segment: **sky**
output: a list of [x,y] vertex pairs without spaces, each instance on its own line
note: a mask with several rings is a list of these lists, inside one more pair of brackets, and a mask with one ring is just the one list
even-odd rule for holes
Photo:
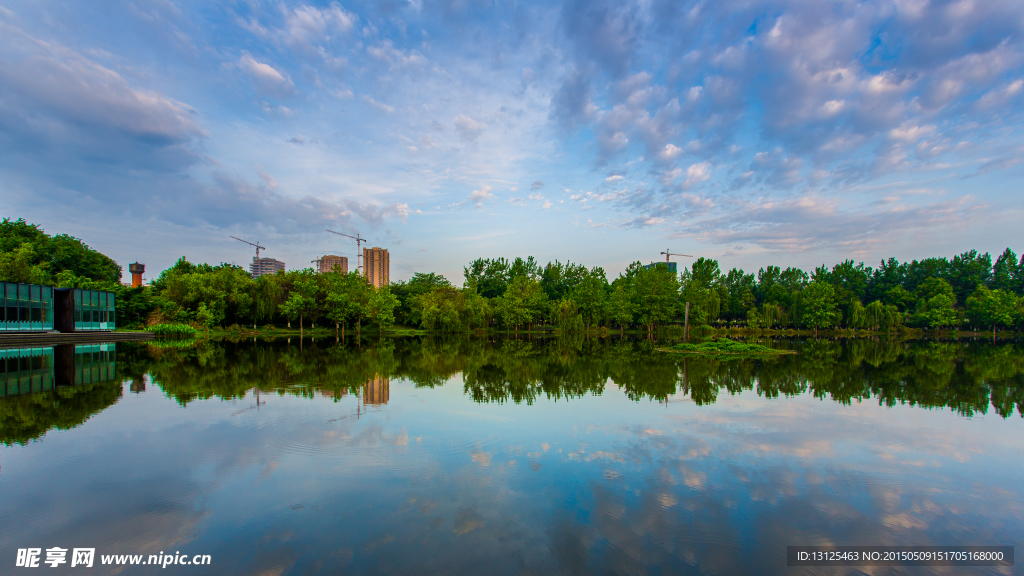
[[769,264],[809,268],[850,258],[873,265],[888,256],[902,260],[1021,247],[1024,85],[1024,3],[1017,0],[902,0],[870,2],[809,0],[488,2],[475,0],[343,2],[174,2],[167,0],[66,2],[0,0],[0,215],[40,224],[48,233],[70,233],[123,264],[143,262],[151,279],[182,255],[195,262],[247,264],[254,252],[231,235],[259,243],[294,270],[327,253],[355,258],[357,243],[325,231],[357,233],[390,252],[392,280],[408,279],[415,272],[437,272],[460,284],[463,266],[476,257],[525,256],[602,266],[612,279],[634,261],[658,261],[666,248],[752,271]]

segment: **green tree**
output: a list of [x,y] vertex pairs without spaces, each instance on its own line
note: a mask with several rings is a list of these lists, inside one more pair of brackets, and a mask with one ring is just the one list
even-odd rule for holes
[[612,290],[608,300],[608,315],[610,320],[615,322],[620,326],[620,331],[624,331],[625,326],[633,322],[634,314],[633,305],[630,296],[631,290],[628,282],[624,281],[621,278],[616,280],[613,284]]
[[968,298],[967,303],[968,318],[972,324],[990,326],[995,338],[996,326],[1008,327],[1013,325],[1020,305],[1020,299],[1011,292],[1000,290],[990,290],[983,286],[979,286],[974,293]]
[[547,298],[542,289],[538,280],[525,276],[517,276],[511,280],[505,293],[496,302],[496,307],[504,323],[508,326],[514,326],[517,333],[520,324],[527,324],[529,330],[531,323],[542,316],[547,304]]
[[755,306],[756,302],[755,292],[756,286],[753,275],[744,273],[741,269],[732,268],[724,278],[724,282],[728,296],[722,307],[727,319],[734,320],[743,318],[747,310]]
[[306,269],[299,272],[299,276],[294,281],[292,291],[281,308],[283,313],[290,319],[298,318],[300,326],[300,337],[304,335],[304,319],[309,318],[312,324],[321,311],[320,302],[320,288],[317,276],[312,269]]
[[330,321],[335,323],[337,337],[340,325],[343,335],[345,326],[349,320],[361,314],[362,302],[366,299],[361,297],[369,288],[364,278],[357,272],[343,274],[339,272],[330,272],[323,275],[325,282],[324,313]]
[[424,273],[416,272],[408,282],[393,282],[390,287],[391,291],[399,300],[399,306],[395,309],[396,323],[401,325],[416,326],[422,325],[423,321],[420,315],[420,309],[415,306],[416,299],[437,287],[450,286],[450,282],[443,275],[432,273]]
[[676,317],[680,294],[679,280],[676,276],[666,265],[656,265],[645,268],[639,263],[634,263],[635,273],[631,286],[631,302],[638,321],[647,327],[649,337],[653,336],[654,326],[668,321]]
[[694,262],[689,269],[685,269],[680,276],[681,294],[681,302],[691,302],[691,323],[698,325],[707,324],[717,319],[721,313],[722,301],[730,298],[729,292],[723,280],[717,260],[700,257]]
[[988,252],[982,254],[975,250],[971,250],[954,257],[949,265],[949,281],[955,293],[956,301],[962,304],[966,302],[966,298],[972,294],[979,285],[988,285],[992,278],[992,259]]
[[891,304],[884,304],[880,299],[872,302],[864,308],[867,321],[867,326],[876,330],[883,330],[890,331],[902,323],[902,315],[898,310],[896,306]]
[[495,298],[504,294],[507,289],[510,278],[509,272],[510,266],[509,262],[504,258],[490,259],[477,258],[464,268],[465,286],[488,298]]
[[383,330],[395,324],[394,310],[398,305],[398,300],[391,292],[389,287],[384,286],[372,290],[368,305],[368,316],[378,327],[381,335],[383,335]]
[[856,329],[859,328],[867,328],[869,324],[866,309],[859,299],[854,298],[851,302],[847,309],[845,319],[847,327]]
[[560,333],[565,334],[579,332],[585,329],[584,321],[578,310],[576,303],[572,299],[564,298],[551,302],[551,312],[552,320]]
[[813,281],[802,291],[801,298],[804,308],[803,321],[808,325],[814,327],[816,336],[819,327],[824,328],[834,326],[840,317],[836,305],[834,289],[831,284],[826,282]]
[[590,330],[591,325],[596,324],[602,320],[606,313],[609,286],[604,270],[599,267],[595,267],[588,272],[584,268],[584,275],[572,291],[570,295],[574,303],[578,306],[579,312],[587,330]]
[[998,257],[993,267],[991,288],[1020,295],[1024,294],[1024,287],[1021,282],[1023,278],[1021,265],[1014,251],[1007,247],[1005,251]]
[[81,240],[65,234],[60,234],[50,237],[38,225],[26,223],[24,219],[12,220],[6,217],[0,224],[0,254],[11,254],[27,243],[31,250],[23,255],[28,257],[28,265],[46,273],[30,276],[33,282],[48,284],[52,281],[49,274],[57,274],[66,270],[70,271],[77,277],[83,277],[93,281],[112,284],[121,282],[121,268],[115,261],[84,244]]
[[36,251],[32,244],[25,242],[10,251],[0,252],[0,281],[27,283],[46,284],[50,283],[50,275],[47,270],[48,265],[44,262],[37,262]]
[[883,301],[887,304],[895,306],[901,311],[907,311],[913,306],[916,300],[913,294],[905,289],[901,286],[895,286],[887,291],[883,296]]
[[955,300],[953,296],[943,293],[939,293],[926,301],[922,309],[919,309],[918,314],[928,326],[937,329],[957,325],[958,317],[955,308]]

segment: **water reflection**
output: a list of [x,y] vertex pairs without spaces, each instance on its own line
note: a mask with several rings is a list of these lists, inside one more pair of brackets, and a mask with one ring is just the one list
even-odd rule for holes
[[[99,554],[212,553],[215,566],[186,570],[198,574],[421,574],[806,574],[814,571],[785,567],[785,546],[796,544],[924,544],[1005,543],[1024,531],[1023,455],[1020,348],[1016,345],[883,341],[791,341],[772,344],[796,348],[800,354],[769,360],[722,361],[661,354],[648,342],[610,340],[420,339],[349,342],[266,342],[118,344],[115,395],[86,425],[47,435],[45,441],[3,448],[0,523],[20,529],[0,532],[0,563],[22,546],[96,546]],[[97,386],[84,384],[5,398],[27,399]],[[95,573],[146,574],[152,567],[96,568]],[[871,569],[873,574],[902,573],[897,569]],[[858,574],[855,568],[818,573]],[[974,568],[977,575],[1006,572]]]
[[[798,354],[769,359],[720,359],[675,355],[657,351],[650,341],[562,339],[432,339],[382,340],[368,345],[332,342],[197,342],[145,344],[122,344],[121,367],[133,393],[146,391],[146,373],[169,395],[182,405],[211,398],[242,398],[252,389],[308,397],[319,394],[339,399],[349,394],[359,395],[365,405],[387,405],[392,378],[408,379],[418,387],[435,388],[461,373],[465,394],[478,403],[533,403],[538,399],[571,399],[604,392],[610,383],[632,400],[650,399],[663,402],[682,393],[698,405],[714,404],[722,393],[734,395],[751,389],[766,398],[790,397],[807,393],[844,404],[875,399],[883,406],[906,404],[928,408],[949,408],[964,416],[993,411],[1000,416],[1024,415],[1024,349],[1017,344],[882,340],[835,340],[778,341],[771,345],[796,349]],[[84,422],[90,415],[112,405],[122,395],[115,372],[115,344],[0,350],[0,443],[25,443],[52,428],[66,429]]]
[[67,429],[80,425],[92,415],[114,404],[121,395],[121,387],[116,374],[115,343],[89,345],[68,345],[0,350],[0,442],[9,445],[16,443],[22,444],[42,436],[50,429]]
[[167,349],[147,347],[138,354],[163,390],[182,404],[213,397],[239,398],[252,388],[298,395],[362,393],[369,403],[387,403],[389,379],[405,378],[419,387],[435,387],[461,373],[466,395],[478,402],[506,402],[531,404],[538,399],[571,399],[604,392],[609,383],[632,399],[664,400],[683,393],[699,405],[715,403],[720,394],[754,390],[766,399],[808,394],[842,403],[875,399],[883,405],[907,404],[929,408],[950,408],[965,416],[992,411],[1004,417],[1024,412],[1024,349],[1018,344],[883,340],[843,340],[777,341],[771,345],[796,349],[798,354],[769,359],[722,359],[691,357],[660,352],[648,341],[584,339],[497,339],[425,339],[385,340],[362,346],[306,341],[303,346],[281,342],[200,343],[187,348]]

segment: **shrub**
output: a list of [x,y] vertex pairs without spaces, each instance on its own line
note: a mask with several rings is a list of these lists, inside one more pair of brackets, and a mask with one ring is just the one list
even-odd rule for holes
[[175,323],[168,324],[164,323],[152,327],[151,331],[158,336],[168,337],[183,338],[194,337],[197,332],[195,328],[187,324]]

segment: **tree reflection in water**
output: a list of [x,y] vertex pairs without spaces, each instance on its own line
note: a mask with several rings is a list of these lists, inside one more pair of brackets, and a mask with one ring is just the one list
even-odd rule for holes
[[466,394],[478,402],[507,402],[531,404],[538,399],[572,399],[588,394],[604,394],[609,385],[621,389],[630,399],[663,401],[683,393],[698,405],[714,403],[721,393],[736,394],[750,389],[767,398],[805,394],[844,403],[876,399],[883,405],[907,404],[929,408],[949,408],[964,416],[993,411],[1003,417],[1024,413],[1024,350],[1016,343],[909,341],[878,339],[842,340],[779,340],[771,345],[794,349],[799,353],[767,359],[730,359],[688,356],[660,352],[647,340],[565,338],[529,339],[461,337],[384,339],[370,343],[307,341],[300,347],[294,342],[207,342],[181,349],[157,349],[143,346],[132,352],[163,390],[182,404],[211,397],[242,398],[251,389],[310,397],[318,393],[340,397],[339,392],[356,393],[375,379],[407,379],[419,387],[436,388],[461,372]]
[[[142,382],[146,374],[167,394],[183,405],[208,398],[242,399],[250,390],[308,397],[320,395],[337,399],[373,388],[375,403],[386,403],[382,382],[406,378],[418,387],[435,388],[461,373],[466,394],[477,402],[531,404],[540,399],[569,399],[606,393],[609,385],[618,388],[630,399],[665,401],[671,396],[685,394],[697,405],[713,404],[722,393],[735,394],[752,389],[765,398],[808,394],[846,404],[873,399],[884,405],[906,404],[928,408],[949,408],[964,416],[992,411],[1001,416],[1024,415],[1024,349],[1016,343],[909,341],[887,339],[775,341],[770,345],[794,349],[799,353],[766,359],[730,359],[689,356],[659,352],[649,340],[583,338],[407,338],[360,342],[329,339],[317,341],[197,341],[166,344],[118,344],[117,371],[121,379]],[[0,398],[0,443],[23,443],[41,436],[49,429],[74,427],[119,400],[121,388],[108,382]]]

